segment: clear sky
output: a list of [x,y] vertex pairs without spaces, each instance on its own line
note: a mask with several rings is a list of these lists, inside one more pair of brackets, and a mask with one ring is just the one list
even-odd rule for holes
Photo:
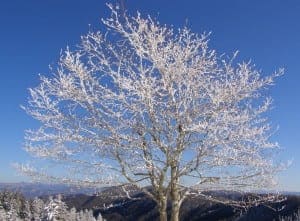
[[[158,19],[161,23],[172,24],[176,27],[188,24],[194,32],[212,31],[210,46],[220,53],[230,54],[239,49],[239,59],[247,60],[251,59],[263,73],[268,74],[281,67],[285,68],[285,75],[277,80],[276,85],[269,92],[275,101],[274,108],[270,113],[270,119],[274,125],[279,125],[279,130],[272,139],[278,141],[284,150],[281,155],[283,160],[293,159],[293,163],[289,169],[280,175],[280,182],[283,189],[291,191],[300,191],[300,85],[300,1],[296,0],[198,0],[140,0],[125,0],[125,7],[131,14],[138,10],[144,14],[149,14]],[[103,0],[2,0],[0,4],[0,144],[0,182],[7,182],[26,181],[24,177],[18,176],[11,166],[12,162],[26,162],[28,156],[22,149],[24,130],[35,126],[36,124],[19,106],[25,104],[28,93],[27,88],[37,86],[39,73],[49,73],[48,66],[57,62],[61,49],[65,49],[67,45],[74,46],[79,42],[80,36],[86,33],[90,29],[97,30],[100,26],[100,17],[107,17],[109,12]]]

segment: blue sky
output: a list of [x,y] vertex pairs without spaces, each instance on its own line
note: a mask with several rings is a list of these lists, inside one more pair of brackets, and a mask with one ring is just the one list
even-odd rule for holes
[[[176,27],[180,27],[186,24],[195,32],[212,31],[210,46],[217,50],[219,54],[224,53],[230,54],[239,49],[239,59],[247,60],[251,59],[263,73],[268,74],[281,67],[285,68],[285,75],[277,80],[276,85],[269,92],[275,101],[274,108],[270,113],[271,122],[275,125],[279,125],[279,130],[272,139],[278,141],[284,150],[281,155],[283,161],[293,158],[293,164],[289,169],[280,175],[280,182],[283,189],[293,191],[300,191],[300,133],[300,85],[300,1],[294,0],[270,0],[266,1],[256,0],[185,0],[159,0],[143,1],[125,0],[125,7],[131,14],[138,10],[144,14],[149,14],[158,19],[161,23],[172,24]],[[26,180],[26,178],[17,175],[11,166],[12,162],[26,162],[28,156],[22,149],[23,138],[25,129],[34,127],[36,123],[20,108],[20,104],[25,104],[28,95],[27,88],[38,85],[38,73],[49,73],[48,65],[56,64],[61,49],[65,49],[67,45],[74,46],[79,42],[80,36],[86,33],[90,28],[95,30],[101,27],[99,18],[108,16],[109,12],[103,0],[25,0],[10,0],[0,2],[0,132],[0,182],[13,182]]]

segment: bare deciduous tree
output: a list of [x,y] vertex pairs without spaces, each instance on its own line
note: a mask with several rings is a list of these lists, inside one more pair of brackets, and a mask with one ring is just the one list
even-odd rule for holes
[[[171,221],[178,220],[180,206],[188,194],[211,189],[220,189],[243,190],[258,189],[272,185],[277,167],[272,160],[272,154],[278,147],[277,143],[270,142],[271,128],[264,114],[270,107],[271,99],[265,96],[263,91],[272,84],[275,77],[281,74],[281,70],[270,76],[263,77],[251,63],[237,63],[232,59],[228,59],[218,55],[208,47],[208,34],[197,35],[186,28],[175,30],[150,18],[142,18],[140,14],[134,17],[119,15],[118,10],[109,4],[112,14],[110,18],[102,20],[108,32],[90,32],[82,38],[80,46],[74,51],[67,49],[61,57],[58,67],[53,76],[49,77],[42,76],[38,87],[30,89],[30,98],[24,110],[42,124],[37,130],[29,130],[26,134],[26,150],[35,156],[65,167],[71,172],[69,177],[64,174],[60,176],[37,170],[30,166],[21,166],[23,172],[36,177],[56,180],[83,185],[117,185],[129,183],[142,189],[157,202],[161,220],[167,220],[166,206],[169,199],[172,204]],[[152,185],[152,191],[147,191],[146,185]]]

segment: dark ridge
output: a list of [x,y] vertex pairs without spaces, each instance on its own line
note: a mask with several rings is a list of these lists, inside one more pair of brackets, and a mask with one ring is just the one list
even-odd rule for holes
[[[265,205],[260,205],[250,208],[246,212],[232,206],[214,202],[207,199],[201,196],[188,197],[181,206],[180,217],[181,221],[199,221],[203,220],[208,221],[254,221],[252,220],[259,221],[278,220],[279,216],[290,216],[300,208],[300,196],[295,196],[287,195],[285,201],[274,203],[269,203]],[[111,221],[154,221],[159,220],[159,215],[156,207],[156,203],[144,193],[136,190],[130,199],[125,196],[121,188],[117,187],[105,188],[107,189],[97,195],[91,196],[87,199],[85,195],[65,196],[64,200],[69,207],[74,207],[78,209],[93,209],[95,214],[101,213],[104,218]],[[215,192],[210,192],[210,194],[226,199],[238,199],[246,197],[245,195],[239,193],[226,191],[217,191]],[[170,202],[168,208],[168,216],[170,216]]]

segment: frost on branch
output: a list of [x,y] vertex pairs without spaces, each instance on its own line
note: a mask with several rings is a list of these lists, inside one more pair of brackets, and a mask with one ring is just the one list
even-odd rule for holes
[[172,192],[182,200],[192,189],[199,191],[214,189],[248,190],[265,188],[274,185],[274,175],[279,169],[272,157],[278,148],[277,144],[270,141],[272,129],[265,114],[272,103],[272,99],[264,96],[264,90],[274,83],[274,78],[282,73],[282,69],[270,76],[264,76],[250,63],[236,63],[234,59],[224,59],[208,46],[208,34],[198,35],[185,28],[175,30],[150,18],[144,18],[139,14],[135,17],[120,17],[117,11],[111,5],[112,17],[102,21],[108,32],[90,32],[82,37],[80,46],[74,51],[67,49],[61,57],[56,72],[51,77],[41,76],[40,83],[36,88],[31,88],[28,103],[24,108],[27,113],[40,122],[40,128],[26,131],[26,150],[35,157],[45,160],[50,167],[64,168],[68,172],[60,176],[47,170],[46,172],[23,166],[23,171],[33,177],[82,185],[98,186],[126,184],[130,183],[137,187],[152,186],[154,191],[147,193],[157,199],[164,199],[162,195]]

